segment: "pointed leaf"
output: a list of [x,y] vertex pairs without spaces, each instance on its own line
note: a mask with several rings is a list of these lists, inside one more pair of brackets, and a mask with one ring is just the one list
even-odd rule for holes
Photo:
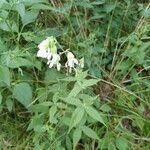
[[68,130],[70,130],[78,124],[82,119],[84,115],[84,109],[81,107],[77,107],[73,113],[72,116],[70,124],[70,129]]
[[73,134],[73,146],[75,149],[75,147],[81,138],[82,131],[81,130],[77,128],[77,130],[76,128]]
[[86,111],[89,115],[91,117],[96,120],[105,125],[104,121],[100,113],[92,107],[90,106],[86,107],[85,106]]
[[1,66],[0,64],[0,82],[2,82],[8,85],[9,87],[10,85],[10,73],[8,68],[4,66]]
[[83,133],[89,137],[93,139],[98,139],[99,141],[99,138],[95,131],[88,127],[87,126],[83,126],[82,129]]
[[18,83],[20,84],[15,85],[13,92],[13,96],[23,105],[27,108],[29,104],[30,105],[32,101],[32,90],[29,84],[24,82],[22,83]]

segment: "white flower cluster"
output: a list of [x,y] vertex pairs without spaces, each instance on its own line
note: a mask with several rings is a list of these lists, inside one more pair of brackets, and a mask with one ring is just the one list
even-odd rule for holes
[[[57,42],[56,37],[55,39],[52,35],[51,37],[49,37],[45,40],[41,42],[38,46],[39,49],[37,53],[37,57],[46,58],[48,60],[47,63],[49,66],[49,68],[55,67],[56,66],[58,71],[60,71],[62,65],[60,63],[60,55],[63,53],[58,54],[57,51],[57,45],[56,47]],[[67,51],[67,62],[65,63],[65,67],[66,67],[68,72],[71,73],[73,69],[76,73],[77,73],[79,69],[83,68],[84,67],[84,63],[82,58],[80,61],[77,60],[73,54],[73,53]]]

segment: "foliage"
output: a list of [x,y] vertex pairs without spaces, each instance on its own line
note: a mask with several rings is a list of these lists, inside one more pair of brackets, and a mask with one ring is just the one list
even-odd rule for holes
[[[81,1],[77,0],[33,0],[1,0],[0,3],[0,72],[0,124],[0,129],[1,133],[0,138],[0,149],[48,149],[61,150],[65,149],[69,150],[74,149],[99,149],[106,150],[117,149],[121,150],[136,149],[150,149],[149,143],[150,139],[150,73],[150,3],[145,0],[121,0],[123,1],[115,0],[85,0]],[[54,66],[49,68],[45,59],[37,58],[38,45],[48,37],[53,37],[57,39],[57,44],[52,46],[57,50],[58,54],[63,54],[60,63],[63,64],[60,70]],[[78,59],[83,62],[84,57],[84,68],[77,71],[69,71],[65,66],[68,58],[65,52],[71,52],[71,56],[74,60]]]

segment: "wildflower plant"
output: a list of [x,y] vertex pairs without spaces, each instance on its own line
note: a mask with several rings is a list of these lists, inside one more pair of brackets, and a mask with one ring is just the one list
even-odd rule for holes
[[[42,41],[38,46],[39,49],[37,53],[37,57],[39,57],[47,59],[47,66],[48,64],[49,68],[51,68],[56,66],[57,70],[60,71],[62,65],[63,66],[67,69],[67,74],[70,73],[72,73],[72,70],[74,70],[76,74],[84,67],[84,61],[83,57],[80,61],[80,62],[76,59],[73,53],[67,50],[61,53],[58,53],[57,46],[58,43],[55,37],[51,36],[49,37],[47,37],[47,39]],[[67,58],[67,62],[66,62],[63,64],[60,63],[60,62],[62,55],[62,54],[66,54]]]
[[[138,149],[145,150],[150,149],[150,66],[150,28],[149,24],[150,12],[150,2],[147,0],[125,0],[121,1],[117,0],[76,0],[72,1],[66,0],[0,0],[0,31],[1,35],[0,40],[0,129],[0,149],[67,150],[87,149],[98,150],[114,149],[121,150]],[[56,37],[61,37],[61,45]],[[41,72],[42,63],[44,65]]]

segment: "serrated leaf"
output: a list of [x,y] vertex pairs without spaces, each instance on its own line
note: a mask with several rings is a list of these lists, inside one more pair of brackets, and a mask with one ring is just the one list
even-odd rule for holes
[[73,113],[71,119],[69,130],[69,131],[79,123],[82,119],[84,115],[84,109],[81,107],[77,107]]
[[77,128],[77,129],[74,130],[73,135],[73,146],[75,149],[75,147],[81,138],[82,131],[81,130]]
[[17,68],[23,66],[27,66],[28,67],[33,65],[34,64],[30,61],[24,58],[17,56],[9,55],[9,53],[5,53],[7,54],[1,56],[1,60],[0,60],[3,65],[5,65],[10,68]]
[[77,106],[82,106],[82,102],[77,98],[76,98],[70,97],[72,98],[65,98],[62,100],[69,104]]
[[83,126],[82,129],[83,133],[89,137],[93,139],[95,139],[99,140],[99,138],[95,131],[92,129],[86,126]]
[[82,87],[80,86],[78,82],[76,82],[71,92],[69,93],[68,98],[75,97],[82,91]]
[[86,108],[85,106],[86,111],[90,117],[91,117],[96,120],[105,125],[104,121],[100,113],[91,106],[87,106]]
[[92,86],[96,84],[99,80],[94,79],[90,79],[88,80],[84,80],[82,84],[82,86],[84,89],[90,86]]
[[24,82],[22,83],[20,83],[14,86],[13,95],[18,101],[19,102],[27,108],[32,102],[32,90],[29,84]]
[[0,65],[0,82],[2,82],[9,86],[10,86],[10,73],[8,68],[4,66]]

